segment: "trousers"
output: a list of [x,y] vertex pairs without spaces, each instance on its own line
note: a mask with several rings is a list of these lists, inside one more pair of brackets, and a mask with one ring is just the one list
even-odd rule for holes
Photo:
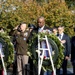
[[28,58],[30,58],[26,55],[17,55],[17,75],[25,75],[26,74],[25,69],[25,65],[28,64]]

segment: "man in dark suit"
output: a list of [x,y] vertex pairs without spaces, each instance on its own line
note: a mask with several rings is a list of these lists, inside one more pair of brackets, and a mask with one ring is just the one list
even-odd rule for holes
[[[67,75],[67,61],[69,58],[71,47],[70,39],[68,35],[64,33],[64,26],[59,26],[58,29],[58,33],[59,33],[58,37],[61,43],[64,47],[64,59],[62,64],[63,74],[63,75]],[[58,72],[60,73],[60,69]]]
[[[48,31],[46,32],[51,33],[52,29],[51,29],[45,25],[45,18],[41,16],[41,18],[40,16],[37,20],[37,27],[36,28],[32,30],[32,32],[30,36],[34,37],[32,36],[34,36],[33,33],[34,33],[38,34],[39,32],[43,33],[44,31]],[[35,75],[39,74],[36,72],[38,72],[37,68],[33,63],[34,67],[35,68],[33,68],[35,72],[34,75]],[[41,71],[41,75],[46,75],[50,75],[48,71],[47,74],[45,74],[45,73],[42,69]],[[36,37],[36,44],[35,45],[38,45],[38,41]],[[37,47],[38,46],[36,46],[36,47]],[[38,57],[37,56],[37,58],[38,58]]]
[[[73,74],[75,75],[75,36],[73,36],[71,40],[71,60],[73,67]],[[75,32],[75,27],[74,30]]]

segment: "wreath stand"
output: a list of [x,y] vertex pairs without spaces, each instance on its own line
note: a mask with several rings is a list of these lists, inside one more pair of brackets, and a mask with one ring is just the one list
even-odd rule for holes
[[[56,70],[55,70],[53,62],[51,53],[49,44],[48,39],[46,34],[44,38],[42,38],[42,40],[45,40],[46,42],[47,48],[45,47],[41,47],[41,46],[40,42],[41,44],[41,38],[39,34],[38,36],[38,75],[40,75],[41,70],[43,61],[44,55],[46,50],[47,52],[48,50],[50,61],[51,61],[51,65],[53,70],[53,75],[56,75]],[[41,56],[40,53],[40,52],[42,52]]]
[[4,57],[2,53],[2,44],[0,42],[0,55],[3,67],[2,74],[3,75],[7,75],[7,74],[4,62],[3,57]]

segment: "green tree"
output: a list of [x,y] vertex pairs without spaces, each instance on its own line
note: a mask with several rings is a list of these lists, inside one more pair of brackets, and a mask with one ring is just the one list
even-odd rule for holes
[[37,19],[39,16],[44,16],[46,19],[46,24],[50,27],[58,26],[57,27],[60,25],[64,25],[65,27],[65,32],[71,36],[74,35],[73,29],[73,25],[75,25],[75,21],[73,20],[75,20],[74,15],[68,8],[65,2],[64,3],[57,1],[56,0],[51,2],[51,1],[48,3],[43,2],[41,5],[35,1],[21,2],[20,2],[17,0],[13,1],[9,0],[8,1],[1,3],[0,6],[1,11],[0,16],[0,26],[1,26],[8,32],[21,22],[26,22],[27,24],[32,23],[36,25]]
[[73,18],[74,14],[73,15],[71,11],[70,11],[65,3],[61,3],[60,5],[60,2],[50,2],[47,7],[47,5],[44,5],[44,10],[47,12],[45,16],[46,17],[46,21],[47,25],[50,25],[50,27],[55,27],[53,26],[59,27],[57,26],[61,25],[65,26],[65,33],[69,34],[70,35],[74,35],[73,30],[73,26],[75,23]]

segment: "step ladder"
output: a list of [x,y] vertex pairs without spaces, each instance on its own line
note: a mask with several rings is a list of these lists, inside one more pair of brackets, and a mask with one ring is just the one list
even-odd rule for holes
[[[46,36],[42,38],[43,41],[45,41],[45,44],[42,44],[47,46],[45,47],[46,46],[42,47],[44,46],[41,47],[41,41],[42,43],[41,38],[39,34],[38,36],[38,75],[40,75],[42,66],[43,61],[44,57],[45,51],[48,51],[50,62],[51,60],[52,71],[53,69],[53,75],[56,75],[56,71],[54,67],[54,63],[53,62],[51,53],[50,49],[50,45],[48,41],[47,35],[44,35]],[[40,52],[42,51],[42,54],[40,56]]]
[[6,69],[5,66],[3,58],[4,56],[2,53],[2,44],[0,42],[0,58],[1,56],[0,60],[2,61],[3,71],[3,75],[7,75]]

